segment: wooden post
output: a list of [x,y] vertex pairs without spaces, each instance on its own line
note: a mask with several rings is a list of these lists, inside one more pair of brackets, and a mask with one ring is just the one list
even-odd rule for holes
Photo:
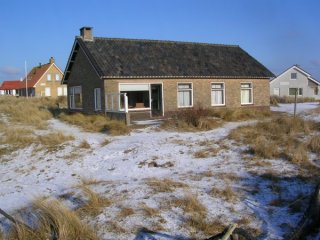
[[296,116],[296,112],[297,98],[298,88],[296,88],[295,91],[295,95],[294,108],[294,119]]

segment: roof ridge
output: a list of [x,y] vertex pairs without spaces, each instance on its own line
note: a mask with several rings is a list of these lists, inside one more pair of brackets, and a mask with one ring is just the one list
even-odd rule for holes
[[[225,44],[210,43],[200,42],[179,41],[169,40],[164,40],[148,39],[144,39],[126,38],[117,38],[99,37],[94,37],[94,39],[109,40],[116,40],[134,42],[155,42],[172,44],[172,43],[198,45],[207,45],[212,46],[231,47],[240,47],[239,45]],[[77,37],[83,39],[79,36],[77,36]]]

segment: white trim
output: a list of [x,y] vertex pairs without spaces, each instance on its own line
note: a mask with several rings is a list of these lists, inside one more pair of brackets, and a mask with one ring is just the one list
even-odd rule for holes
[[[296,96],[294,95],[290,95],[290,89],[298,89],[298,91],[297,96],[303,96],[303,91],[304,93],[303,88],[304,87],[292,87],[290,88],[289,86],[288,91],[288,96]],[[299,89],[302,89],[302,94],[300,95],[299,93]]]
[[[193,107],[193,82],[177,82],[177,107],[180,108],[189,108]],[[191,105],[189,106],[179,106],[179,84],[189,84],[191,85]],[[185,89],[189,91],[190,91],[189,89]]]
[[[101,93],[101,88],[94,88],[94,105],[95,111],[101,111],[102,109]],[[97,94],[97,90],[100,90],[98,91],[99,93],[98,95],[100,96],[96,96]],[[98,103],[97,100],[97,99],[100,99]]]
[[[295,70],[303,74],[309,79],[313,81],[318,85],[320,85],[320,82],[319,82],[310,76],[312,75],[303,70],[299,67],[295,65],[293,65],[293,66],[289,68],[276,77],[269,82],[271,83],[275,80],[276,80],[280,77],[284,75],[291,70]],[[291,75],[290,78],[291,80]]]
[[[226,105],[225,96],[226,96],[225,91],[225,83],[223,82],[211,82],[210,84],[211,88],[211,92],[210,90],[211,96],[211,106],[224,106]],[[212,104],[212,85],[214,84],[222,84],[223,86],[222,90],[223,92],[223,102],[225,103],[221,104]],[[216,90],[220,90],[222,89],[218,89]]]
[[[240,82],[240,103],[242,105],[252,105],[254,101],[253,102],[254,97],[253,92],[253,83],[251,82]],[[250,84],[250,88],[244,88],[244,90],[248,89],[251,90],[251,101],[248,103],[242,103],[241,94],[242,87],[241,86],[243,84]]]

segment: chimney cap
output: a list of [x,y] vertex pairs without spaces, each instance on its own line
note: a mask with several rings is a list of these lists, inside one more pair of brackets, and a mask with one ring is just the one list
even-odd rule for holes
[[52,57],[50,57],[49,62],[50,64],[55,63],[55,59]]
[[84,41],[93,41],[93,37],[92,30],[94,28],[87,26],[83,26],[85,27],[80,28],[80,35]]

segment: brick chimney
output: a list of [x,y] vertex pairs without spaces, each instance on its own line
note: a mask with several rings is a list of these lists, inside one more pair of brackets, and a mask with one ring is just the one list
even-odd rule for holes
[[[52,57],[50,57],[49,62],[50,64],[55,63],[55,59]],[[40,65],[41,67],[41,64]]]
[[82,27],[80,30],[80,35],[84,41],[93,41],[92,28],[93,27]]

